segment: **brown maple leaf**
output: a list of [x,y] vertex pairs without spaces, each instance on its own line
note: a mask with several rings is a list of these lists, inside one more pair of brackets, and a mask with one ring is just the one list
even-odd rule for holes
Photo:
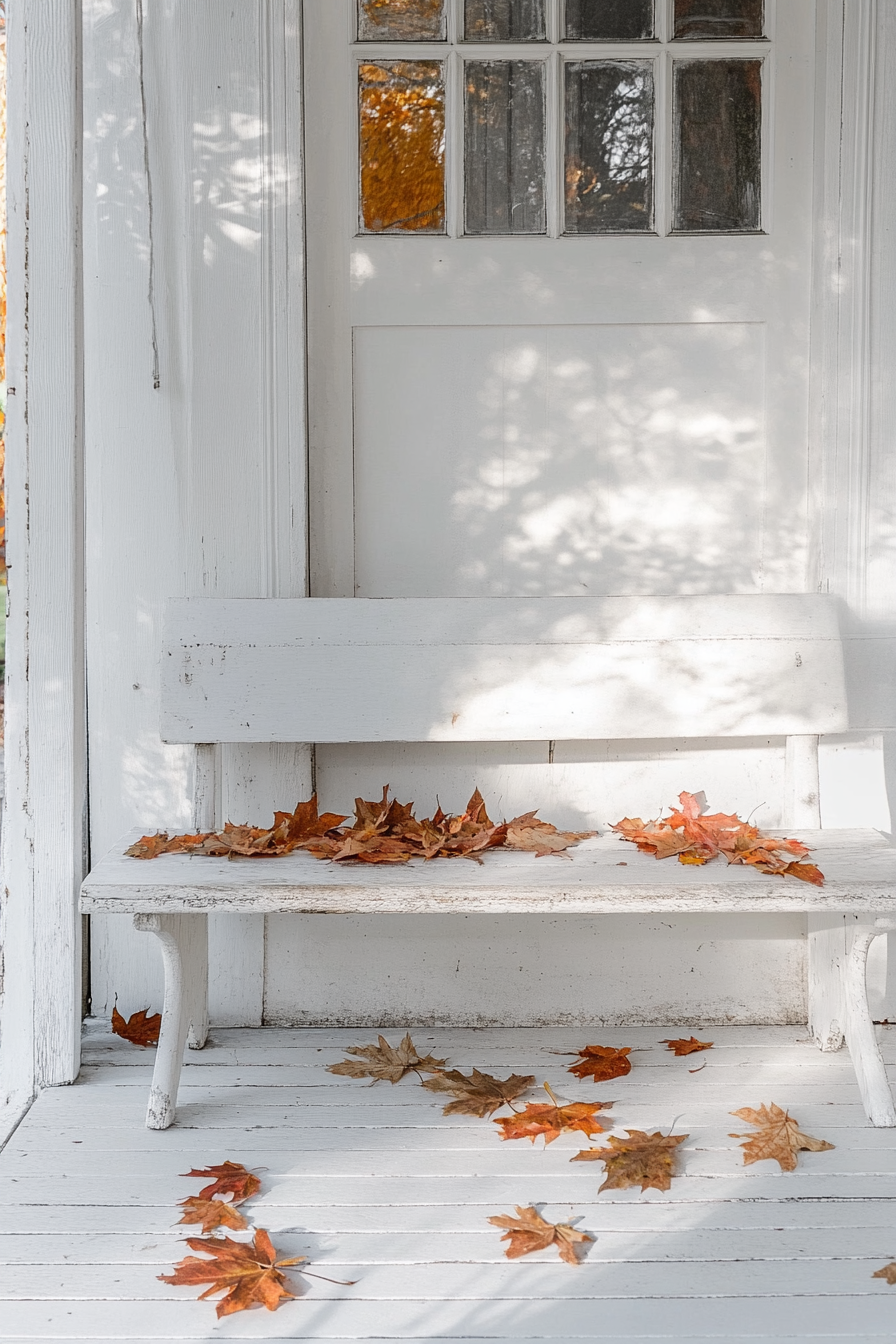
[[184,1216],[179,1220],[179,1224],[201,1224],[203,1233],[207,1233],[221,1226],[225,1226],[233,1230],[244,1230],[248,1225],[246,1220],[233,1204],[219,1199],[205,1199],[201,1197],[190,1197],[180,1201],[180,1207],[184,1209]]
[[261,1305],[274,1312],[283,1301],[297,1296],[287,1289],[283,1269],[305,1263],[306,1257],[279,1260],[266,1229],[257,1229],[253,1242],[238,1242],[226,1236],[219,1238],[186,1238],[186,1245],[211,1257],[205,1260],[189,1255],[176,1266],[172,1275],[159,1275],[159,1279],[167,1284],[195,1286],[211,1284],[200,1296],[200,1301],[222,1291],[227,1294],[217,1306],[218,1318]]
[[889,1285],[896,1285],[896,1262],[891,1262],[873,1273],[871,1277],[885,1279]]
[[703,1051],[713,1048],[714,1043],[698,1041],[694,1036],[690,1038],[669,1039],[659,1042],[667,1045],[669,1049],[678,1057],[686,1056],[696,1052]]
[[564,832],[536,817],[536,811],[531,811],[514,819],[508,824],[505,845],[509,849],[534,852],[536,857],[540,857],[556,854],[567,859],[571,857],[566,851],[583,840],[593,837],[597,832]]
[[215,1177],[213,1181],[199,1192],[199,1199],[212,1200],[222,1195],[230,1194],[234,1205],[242,1203],[260,1190],[262,1182],[241,1164],[228,1161],[222,1164],[201,1169],[193,1169],[183,1175],[198,1178]]
[[128,848],[124,853],[128,856],[139,859],[152,859],[165,852],[169,839],[167,833],[158,833],[154,835],[143,836]]
[[368,1078],[396,1083],[410,1071],[437,1073],[447,1061],[430,1056],[420,1057],[410,1037],[407,1033],[397,1048],[393,1048],[381,1034],[378,1039],[379,1044],[347,1048],[346,1054],[358,1056],[358,1060],[345,1060],[328,1067],[328,1071],[335,1074],[356,1078]]
[[628,1139],[621,1139],[610,1135],[608,1148],[583,1150],[570,1161],[601,1161],[605,1163],[606,1177],[598,1192],[607,1189],[625,1189],[639,1185],[642,1191],[652,1187],[663,1192],[670,1189],[674,1168],[675,1151],[689,1136],[666,1136],[658,1132],[651,1134],[635,1130],[627,1130]]
[[734,814],[707,814],[705,794],[682,792],[679,797],[679,809],[673,809],[669,817],[645,823],[641,818],[625,818],[611,828],[627,840],[636,844],[640,851],[653,854],[659,859],[677,855],[680,863],[703,864],[722,853],[730,863],[749,865],[772,875],[791,876],[816,885],[823,885],[823,875],[814,865],[801,862],[809,852],[808,847],[798,840],[766,836],[756,827],[742,821]]
[[556,1244],[561,1259],[570,1264],[576,1265],[580,1263],[576,1248],[577,1244],[594,1241],[593,1237],[577,1230],[568,1224],[552,1224],[544,1220],[533,1207],[516,1206],[517,1217],[502,1215],[490,1217],[488,1223],[507,1230],[501,1240],[510,1242],[505,1252],[507,1259],[517,1258]]
[[581,1079],[591,1077],[595,1083],[610,1080],[627,1075],[631,1070],[631,1062],[628,1058],[632,1048],[618,1048],[588,1045],[579,1052],[581,1058],[569,1067],[568,1071]]
[[423,1082],[422,1086],[427,1090],[453,1094],[456,1100],[447,1104],[443,1109],[443,1115],[456,1114],[474,1115],[483,1118],[490,1117],[496,1110],[514,1100],[535,1084],[535,1077],[514,1075],[503,1081],[482,1073],[474,1068],[468,1078],[458,1071],[439,1073]]
[[501,1137],[505,1140],[529,1138],[533,1143],[538,1135],[544,1135],[545,1145],[554,1141],[563,1132],[581,1132],[589,1136],[603,1132],[604,1126],[594,1118],[597,1111],[608,1109],[613,1103],[561,1103],[546,1082],[545,1089],[551,1099],[551,1104],[530,1102],[524,1110],[508,1117],[499,1117],[492,1121],[502,1130]]
[[797,1166],[797,1153],[802,1150],[817,1152],[833,1150],[835,1146],[829,1142],[808,1136],[800,1132],[798,1124],[787,1112],[776,1105],[762,1105],[757,1109],[743,1108],[731,1113],[737,1117],[757,1127],[756,1134],[731,1134],[730,1137],[747,1139],[742,1145],[745,1165],[768,1159],[777,1161],[782,1171],[794,1171]]
[[144,1009],[131,1015],[126,1021],[118,1011],[116,1006],[113,1006],[111,1028],[114,1033],[134,1044],[145,1047],[158,1045],[162,1019],[159,1013],[149,1016],[149,1009]]

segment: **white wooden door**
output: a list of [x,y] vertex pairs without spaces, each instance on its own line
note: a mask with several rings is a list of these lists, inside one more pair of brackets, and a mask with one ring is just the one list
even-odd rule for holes
[[[801,0],[447,0],[305,0],[312,584],[316,596],[568,595],[802,591],[807,586],[807,436],[816,4]],[[713,801],[775,821],[780,810],[782,743],[755,741],[734,752],[712,742],[541,744],[466,747],[318,748],[318,782],[330,807],[389,781],[399,793],[457,809],[477,782],[500,813],[537,806],[558,821],[603,825],[630,810],[650,815],[684,788],[705,788]],[[656,921],[602,928],[604,992],[592,990],[586,1013],[631,1015],[638,991],[641,1011],[712,1015],[733,983],[748,1019],[800,1017],[801,926],[769,918],[726,929],[723,956],[712,920],[675,924],[681,962],[653,973],[666,932]],[[594,970],[594,937],[568,926],[490,930],[442,930],[442,954],[408,925],[404,933],[429,968],[418,989],[442,1012],[526,1019],[525,986],[535,973],[555,1014],[574,1010],[573,982]],[[296,997],[269,938],[269,1005],[288,1017]],[[497,960],[502,991],[489,997],[478,958],[484,937]],[[406,948],[384,978],[406,983]]]

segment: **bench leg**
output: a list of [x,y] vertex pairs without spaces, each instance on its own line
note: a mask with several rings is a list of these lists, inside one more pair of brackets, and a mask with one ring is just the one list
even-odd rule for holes
[[847,951],[847,933],[844,915],[810,915],[808,917],[808,1016],[810,1033],[819,1049],[826,1052],[839,1050],[844,1042],[845,1007],[843,999],[843,975]]
[[868,1005],[866,971],[869,948],[876,937],[896,928],[896,920],[880,918],[871,926],[863,925],[856,929],[844,968],[843,991],[845,1010],[845,1033],[864,1107],[871,1124],[877,1127],[896,1127],[896,1109]]
[[167,1129],[175,1119],[178,1086],[184,1050],[188,1040],[191,1048],[203,1048],[208,1034],[207,998],[208,961],[207,938],[207,916],[202,914],[136,914],[133,921],[137,930],[155,933],[161,946],[165,978],[163,1014],[149,1101],[146,1124],[151,1129]]

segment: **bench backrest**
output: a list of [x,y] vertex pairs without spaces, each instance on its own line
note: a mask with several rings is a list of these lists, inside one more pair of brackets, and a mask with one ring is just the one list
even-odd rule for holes
[[163,740],[180,743],[263,742],[487,741],[815,735],[845,731],[847,722],[843,659],[835,603],[825,595],[582,598],[217,600],[187,599],[168,603],[163,629],[161,726]]

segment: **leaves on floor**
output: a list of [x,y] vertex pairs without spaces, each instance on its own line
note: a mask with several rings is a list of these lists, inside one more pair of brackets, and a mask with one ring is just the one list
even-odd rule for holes
[[169,837],[167,833],[142,837],[125,852],[130,857],[147,860],[163,854],[182,853],[215,857],[278,857],[302,848],[317,858],[336,862],[405,863],[412,858],[424,859],[464,857],[479,861],[487,849],[500,848],[534,853],[537,857],[556,855],[568,858],[567,850],[595,832],[564,832],[537,818],[535,810],[498,825],[489,818],[480,790],[475,790],[462,815],[445,814],[439,806],[431,818],[418,819],[413,816],[414,805],[390,800],[387,785],[379,801],[355,800],[355,821],[344,827],[345,815],[318,813],[317,795],[298,805],[293,813],[276,812],[271,828],[226,824],[221,832]]
[[511,1116],[494,1119],[493,1123],[501,1130],[501,1138],[507,1140],[528,1138],[534,1143],[536,1138],[543,1135],[547,1146],[565,1132],[583,1132],[589,1137],[604,1131],[604,1127],[596,1118],[596,1112],[609,1108],[612,1104],[599,1102],[589,1103],[561,1103],[546,1083],[545,1088],[551,1098],[551,1104],[531,1103],[522,1111]]
[[242,1164],[225,1161],[225,1163],[201,1169],[195,1169],[183,1174],[189,1177],[203,1178],[211,1176],[215,1179],[199,1192],[199,1199],[212,1200],[229,1193],[234,1206],[242,1203],[260,1190],[261,1182],[257,1176],[247,1170]]
[[763,1160],[776,1160],[783,1171],[794,1171],[797,1166],[797,1153],[802,1150],[816,1152],[833,1150],[835,1146],[829,1142],[811,1137],[800,1132],[798,1124],[787,1112],[774,1104],[767,1106],[763,1105],[757,1109],[743,1108],[730,1113],[758,1128],[756,1134],[731,1134],[729,1137],[747,1139],[742,1145],[744,1152],[744,1166]]
[[252,1242],[238,1242],[226,1236],[219,1238],[186,1238],[187,1243],[193,1250],[203,1252],[207,1259],[188,1255],[176,1266],[173,1275],[159,1275],[159,1279],[167,1284],[196,1286],[204,1284],[210,1285],[200,1296],[200,1301],[223,1291],[227,1295],[216,1305],[219,1319],[259,1304],[274,1312],[283,1301],[297,1296],[287,1288],[282,1270],[306,1262],[306,1256],[280,1260],[266,1230],[258,1228]]
[[157,1013],[150,1016],[147,1008],[134,1013],[127,1020],[117,1011],[117,1006],[113,1006],[111,1028],[114,1033],[134,1044],[143,1047],[154,1046],[158,1044],[162,1021],[161,1014]]
[[397,1048],[393,1048],[381,1034],[378,1039],[378,1044],[347,1048],[345,1053],[360,1057],[356,1060],[346,1060],[326,1067],[330,1073],[356,1078],[369,1078],[375,1081],[388,1081],[395,1084],[410,1072],[420,1072],[437,1073],[447,1062],[443,1059],[437,1059],[430,1055],[420,1057],[410,1036],[407,1033]]
[[680,863],[702,865],[721,854],[732,864],[748,865],[773,875],[792,876],[815,885],[823,885],[823,875],[815,865],[801,862],[811,851],[799,840],[771,837],[733,814],[707,814],[706,794],[681,792],[678,807],[666,818],[645,822],[640,818],[624,818],[610,828],[636,845],[641,852],[651,853],[658,859],[677,856]]
[[184,1209],[184,1216],[179,1220],[179,1224],[201,1224],[202,1232],[206,1234],[223,1226],[236,1230],[244,1230],[249,1224],[233,1203],[223,1201],[219,1199],[205,1199],[196,1195],[180,1201],[180,1207]]
[[896,1285],[896,1262],[891,1262],[873,1273],[871,1277],[885,1279],[889,1285]]
[[667,1045],[670,1050],[678,1057],[686,1056],[698,1052],[712,1049],[714,1042],[703,1042],[692,1036],[686,1039],[669,1039],[659,1042]]
[[642,1192],[650,1188],[665,1191],[670,1190],[676,1149],[690,1136],[686,1135],[672,1136],[656,1132],[652,1134],[636,1130],[627,1130],[628,1139],[609,1136],[607,1148],[583,1150],[570,1161],[601,1161],[605,1163],[606,1177],[598,1192],[608,1189],[626,1189],[639,1185]]
[[597,1045],[588,1045],[579,1051],[580,1057],[568,1070],[581,1080],[590,1076],[595,1083],[610,1080],[627,1075],[631,1070],[631,1062],[628,1058],[632,1048],[616,1048]]
[[423,1081],[422,1085],[425,1090],[452,1094],[456,1099],[443,1107],[443,1115],[457,1114],[488,1118],[502,1106],[515,1100],[535,1084],[535,1075],[513,1075],[508,1079],[501,1081],[474,1068],[469,1078],[458,1071],[441,1072]]
[[546,1221],[540,1216],[535,1208],[516,1206],[517,1217],[502,1214],[488,1218],[490,1224],[506,1229],[505,1234],[501,1239],[510,1243],[505,1252],[507,1259],[518,1258],[556,1244],[561,1259],[570,1264],[578,1265],[580,1261],[576,1245],[594,1241],[593,1237],[577,1230],[568,1224],[553,1224]]

